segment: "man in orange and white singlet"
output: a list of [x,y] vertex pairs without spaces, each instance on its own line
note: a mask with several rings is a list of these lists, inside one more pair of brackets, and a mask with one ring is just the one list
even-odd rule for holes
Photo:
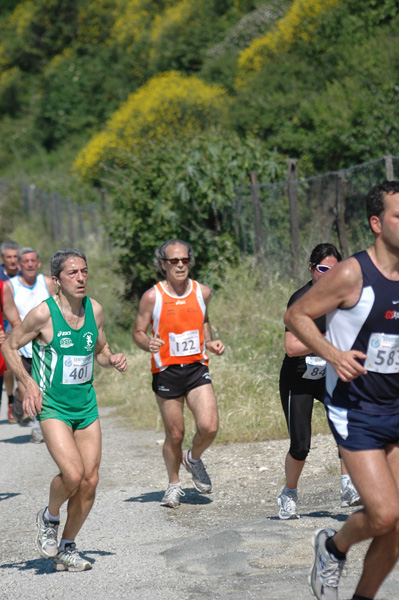
[[[189,269],[195,263],[190,243],[173,238],[162,244],[155,252],[155,262],[165,278],[142,295],[132,338],[139,347],[152,354],[153,387],[165,428],[165,440],[163,448],[163,455],[169,479],[169,484],[160,505],[176,508],[180,505],[180,498],[184,495],[179,478],[179,470],[182,462],[192,476],[195,488],[201,493],[211,493],[212,485],[201,459],[202,454],[213,442],[218,430],[218,412],[216,400],[208,369],[208,351],[221,356],[225,348],[221,340],[213,340],[207,309],[212,292],[208,287],[189,278]],[[196,428],[191,449],[182,454],[182,444],[184,436],[184,398],[194,417]],[[146,334],[151,323],[153,336]]]

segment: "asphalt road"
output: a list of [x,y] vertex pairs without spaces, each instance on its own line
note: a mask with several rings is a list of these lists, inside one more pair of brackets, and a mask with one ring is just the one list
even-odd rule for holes
[[[153,431],[128,432],[106,411],[102,411],[103,457],[96,503],[77,539],[78,548],[93,565],[93,570],[81,573],[54,572],[51,561],[40,557],[35,549],[36,512],[47,504],[49,482],[57,470],[44,445],[30,444],[30,428],[7,423],[4,401],[0,413],[0,525],[1,529],[0,562],[0,599],[54,600],[75,597],[87,600],[112,599],[162,600],[174,598],[178,600],[307,600],[312,598],[307,585],[307,577],[312,558],[310,539],[316,528],[327,526],[337,529],[347,517],[348,510],[340,509],[337,494],[339,475],[330,471],[329,461],[335,462],[335,450],[328,436],[321,436],[316,442],[317,449],[303,478],[304,491],[301,506],[301,520],[283,522],[278,519],[275,499],[281,484],[281,466],[287,445],[285,441],[224,446],[215,445],[207,451],[205,462],[214,484],[214,494],[200,497],[194,490],[187,472],[182,473],[182,484],[186,494],[178,511],[159,506],[166,482],[161,453],[162,434]],[[339,600],[350,599],[360,572],[365,546],[359,546],[350,552],[347,574],[340,584]],[[377,595],[377,600],[399,600],[399,570],[397,566]],[[64,506],[61,513],[61,526],[65,516]]]

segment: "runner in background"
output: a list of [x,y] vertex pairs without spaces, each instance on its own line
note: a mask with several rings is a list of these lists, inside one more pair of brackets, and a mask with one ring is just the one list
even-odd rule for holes
[[[324,402],[326,362],[312,353],[310,349],[301,342],[286,328],[284,341],[286,353],[280,373],[279,387],[281,400],[290,438],[290,447],[285,460],[285,471],[286,483],[277,501],[280,508],[279,519],[294,519],[299,518],[297,507],[297,484],[311,447],[311,425],[314,399]],[[292,295],[288,303],[288,308],[300,298],[329,270],[342,260],[341,254],[333,244],[327,243],[321,243],[314,248],[310,256],[308,267],[312,279]],[[341,507],[354,506],[360,504],[360,498],[341,459]],[[314,321],[320,333],[325,334],[326,320],[324,315]]]
[[[19,274],[9,280],[8,284],[13,293],[14,301],[17,307],[21,321],[23,321],[27,313],[33,308],[37,306],[51,295],[55,293],[56,289],[54,283],[50,277],[38,273],[41,263],[38,252],[33,247],[22,247],[18,253],[18,265],[20,270]],[[31,420],[31,415],[24,413],[22,409],[22,399],[24,395],[23,383],[19,380],[15,395],[15,399],[13,405],[13,412],[14,416],[18,422],[25,422]],[[26,370],[30,373],[32,360],[32,344],[29,342],[26,346],[19,349],[19,352]],[[31,435],[31,441],[34,443],[40,443],[44,441],[39,421],[35,418],[32,426]]]
[[[207,309],[212,292],[208,287],[189,278],[189,271],[195,260],[190,243],[174,238],[164,243],[156,250],[155,261],[164,279],[145,293],[140,302],[139,311],[133,332],[133,339],[139,347],[152,354],[151,368],[153,376],[152,388],[155,393],[165,428],[165,440],[163,448],[163,455],[169,479],[169,483],[161,502],[163,506],[177,508],[184,493],[181,487],[179,472],[181,462],[192,476],[195,488],[201,493],[211,493],[212,483],[200,457],[213,441],[218,431],[218,412],[216,400],[208,368],[208,351],[220,356],[224,351],[224,346],[220,340],[213,340]],[[197,431],[192,441],[192,448],[183,454],[182,447],[184,435],[184,400],[194,416]],[[152,324],[152,337],[146,332]]]
[[[0,247],[0,251],[3,263],[0,266],[0,281],[6,281],[18,274],[19,270],[18,259],[19,244],[11,240],[5,240]],[[14,390],[14,376],[10,371],[6,370],[4,373],[4,382],[8,399],[8,419],[10,423],[16,423],[17,421],[13,414]],[[6,318],[4,321],[4,331],[8,333],[11,329],[11,326]]]

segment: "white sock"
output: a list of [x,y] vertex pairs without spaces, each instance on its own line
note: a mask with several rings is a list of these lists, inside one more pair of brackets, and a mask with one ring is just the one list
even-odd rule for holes
[[173,483],[169,482],[168,487],[175,487],[180,486],[181,488],[181,483],[180,481],[176,483]]
[[285,484],[284,488],[283,493],[288,493],[292,495],[297,495],[297,488],[292,489],[288,488]]
[[190,462],[194,464],[200,462],[201,459],[195,460],[197,459],[193,459],[191,453],[191,449],[190,449],[187,454],[187,457],[189,461]]
[[74,543],[74,540],[69,540],[62,538],[60,543],[59,548],[60,551],[64,551],[67,544],[71,544]]
[[48,507],[47,507],[43,515],[45,520],[52,522],[59,522],[60,516],[61,515],[55,516],[51,515],[51,514],[49,511]]

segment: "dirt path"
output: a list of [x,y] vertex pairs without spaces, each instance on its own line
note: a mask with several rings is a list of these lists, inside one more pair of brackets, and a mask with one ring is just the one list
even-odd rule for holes
[[[38,510],[46,505],[49,483],[56,470],[44,444],[34,445],[29,442],[29,429],[6,422],[4,404],[0,414],[0,523],[1,530],[0,571],[0,599],[56,600],[73,595],[86,600],[111,599],[163,600],[168,597],[183,600],[284,600],[290,598],[301,600],[312,598],[307,586],[307,576],[312,557],[310,538],[315,529],[324,526],[339,528],[351,510],[340,508],[338,462],[335,448],[329,436],[317,436],[300,484],[300,520],[282,522],[277,517],[276,498],[283,483],[282,468],[288,441],[212,446],[203,459],[215,485],[211,496],[199,496],[193,489],[189,475],[183,470],[181,474],[185,495],[181,507],[174,511],[159,506],[166,481],[161,452],[162,434],[154,432],[128,432],[106,411],[102,411],[103,453],[100,482],[94,507],[78,538],[78,546],[93,563],[93,570],[82,573],[58,573],[52,571],[52,562],[39,557],[35,548],[35,517]],[[361,567],[364,546],[350,551],[347,577],[342,580],[339,598],[344,600],[351,598]],[[377,600],[399,600],[399,570],[398,566],[378,593]]]

